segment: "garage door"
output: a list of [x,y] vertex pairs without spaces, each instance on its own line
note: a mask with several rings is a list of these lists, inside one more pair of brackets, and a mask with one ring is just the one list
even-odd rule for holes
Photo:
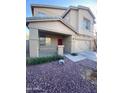
[[75,46],[77,50],[77,52],[86,51],[90,50],[91,43],[90,40],[86,40],[82,41],[77,40],[76,42],[76,46]]

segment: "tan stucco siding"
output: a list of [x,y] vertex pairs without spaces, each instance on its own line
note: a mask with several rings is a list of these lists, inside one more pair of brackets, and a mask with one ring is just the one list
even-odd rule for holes
[[29,34],[30,32],[29,37],[29,47],[30,53],[30,57],[38,57],[39,55],[39,43],[38,30],[37,29],[33,29],[29,28],[30,31]]
[[74,27],[77,31],[78,21],[78,11],[76,10],[71,10],[70,13],[70,26],[71,24],[73,28]]
[[38,12],[40,12],[44,13],[49,16],[61,16],[65,11],[66,10],[58,9],[46,8],[34,8],[34,16],[38,14]]
[[76,10],[70,10],[66,16],[64,17],[64,21],[71,25],[71,26],[77,30],[78,26],[78,11]]
[[66,23],[70,24],[70,19],[71,21],[70,17],[70,13],[69,11],[63,19]]
[[93,38],[91,37],[89,37],[81,35],[74,35],[76,36],[72,36],[72,48],[71,52],[78,52],[90,50],[93,50]]
[[[79,21],[78,22],[79,26],[78,24],[78,30],[80,34],[85,34],[86,35],[93,36],[93,26],[94,22],[93,24],[93,18],[88,11],[80,9],[79,8],[78,15],[79,13],[78,18]],[[83,19],[86,18],[89,20],[90,20],[91,24],[91,31],[90,32],[86,31],[83,30]]]
[[89,40],[76,40],[75,43],[76,52],[80,52],[90,50],[91,46],[91,41]]
[[52,21],[50,22],[37,22],[31,23],[29,24],[29,28],[33,28],[38,29],[49,31],[62,34],[70,35],[74,35],[76,33],[74,32],[69,28],[64,25],[64,24],[59,21]]
[[71,46],[72,48],[71,43],[71,36],[66,36],[68,37],[64,37],[64,52],[67,53],[71,53]]

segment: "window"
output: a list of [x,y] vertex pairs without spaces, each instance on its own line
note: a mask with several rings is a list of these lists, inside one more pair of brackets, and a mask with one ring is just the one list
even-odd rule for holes
[[49,37],[40,37],[40,46],[50,46],[51,44],[51,38]]
[[83,23],[83,27],[86,32],[87,30],[90,31],[90,28],[91,24],[90,20],[89,20],[85,18],[84,17]]
[[38,12],[36,16],[41,17],[47,16],[46,15],[46,14],[42,12]]
[[51,44],[51,38],[47,37],[46,38],[46,46],[50,46]]
[[40,37],[40,46],[45,46],[45,37]]

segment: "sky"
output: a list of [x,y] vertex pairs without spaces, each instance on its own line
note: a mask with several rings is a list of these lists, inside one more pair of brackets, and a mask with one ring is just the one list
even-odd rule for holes
[[[67,7],[70,6],[76,6],[80,5],[89,7],[95,16],[96,16],[96,11],[97,13],[96,8],[97,0],[26,0],[26,17],[31,17],[32,16],[31,11],[31,4],[39,4],[54,5]],[[29,30],[26,28],[26,37],[28,34]]]
[[95,16],[96,14],[96,2],[98,1],[94,0],[26,0],[26,15],[27,17],[32,16],[31,13],[31,9],[30,5],[33,4],[40,4],[53,5],[62,6],[67,7],[71,5],[76,6],[80,5],[90,7],[90,8]]

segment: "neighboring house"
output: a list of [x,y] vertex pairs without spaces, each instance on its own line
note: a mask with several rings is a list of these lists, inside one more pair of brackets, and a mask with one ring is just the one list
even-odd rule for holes
[[30,57],[35,57],[47,55],[57,54],[58,48],[58,46],[64,46],[64,53],[76,53],[89,50],[93,50],[94,43],[94,39],[93,28],[95,22],[95,18],[93,14],[89,8],[88,7],[80,6],[77,7],[71,6],[67,8],[67,7],[54,6],[50,5],[32,4],[31,7],[33,17],[27,17],[26,20],[26,24],[30,31],[29,35],[29,39],[30,49],[29,47],[30,53]]

